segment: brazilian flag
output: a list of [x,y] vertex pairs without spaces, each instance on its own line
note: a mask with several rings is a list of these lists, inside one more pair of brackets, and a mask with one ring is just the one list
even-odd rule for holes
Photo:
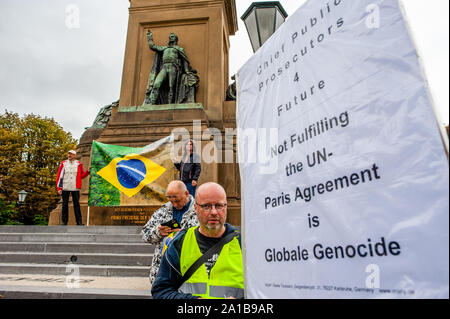
[[169,136],[144,147],[138,148],[107,144],[93,141],[91,157],[91,173],[89,185],[89,194],[88,205],[97,207],[108,206],[128,206],[151,205],[159,205],[166,202],[165,193],[165,189],[168,183],[174,179],[174,166],[170,156],[173,139]]

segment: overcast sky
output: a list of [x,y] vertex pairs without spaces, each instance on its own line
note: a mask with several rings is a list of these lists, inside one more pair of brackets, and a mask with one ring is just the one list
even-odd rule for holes
[[[5,109],[24,115],[31,113],[54,118],[67,131],[71,132],[74,138],[79,139],[85,128],[91,126],[100,108],[119,99],[128,19],[129,0],[0,0],[0,113],[4,113]],[[435,104],[440,114],[439,122],[449,124],[449,0],[403,0],[410,26],[423,63]],[[245,27],[239,18],[239,31],[231,38],[230,61],[230,74],[234,74],[253,54]],[[306,0],[280,0],[289,15],[293,14]],[[238,19],[253,1],[248,0],[236,0]]]

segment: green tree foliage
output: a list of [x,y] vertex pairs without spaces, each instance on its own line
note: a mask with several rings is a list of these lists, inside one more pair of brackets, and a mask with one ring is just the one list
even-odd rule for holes
[[1,197],[0,200],[0,225],[5,225],[14,224],[15,217],[16,211],[14,208],[14,204],[6,205],[3,199]]
[[[56,191],[56,175],[60,162],[65,159],[68,150],[75,149],[77,141],[56,122],[52,118],[42,117],[32,114],[26,115],[21,119],[17,113],[6,112],[0,115],[0,196],[7,208],[14,204],[16,212],[15,216],[16,222],[27,224],[44,224],[48,220],[49,214],[56,206],[60,198]],[[22,189],[28,192],[25,202],[19,211],[17,204],[18,192]]]

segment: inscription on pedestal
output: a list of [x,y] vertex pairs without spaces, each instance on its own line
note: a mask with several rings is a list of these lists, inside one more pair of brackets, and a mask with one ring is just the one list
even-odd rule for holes
[[112,213],[110,217],[111,225],[144,225],[150,218],[153,212],[148,210],[147,207],[112,207]]
[[89,225],[102,225],[125,226],[142,226],[146,224],[150,219],[154,211],[161,207],[157,206],[149,205],[151,206],[129,206],[107,207],[90,207]]

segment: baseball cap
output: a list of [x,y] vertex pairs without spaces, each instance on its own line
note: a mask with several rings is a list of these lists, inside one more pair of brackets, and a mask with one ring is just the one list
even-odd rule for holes
[[76,155],[76,151],[72,150],[70,150],[67,152],[75,155]]

